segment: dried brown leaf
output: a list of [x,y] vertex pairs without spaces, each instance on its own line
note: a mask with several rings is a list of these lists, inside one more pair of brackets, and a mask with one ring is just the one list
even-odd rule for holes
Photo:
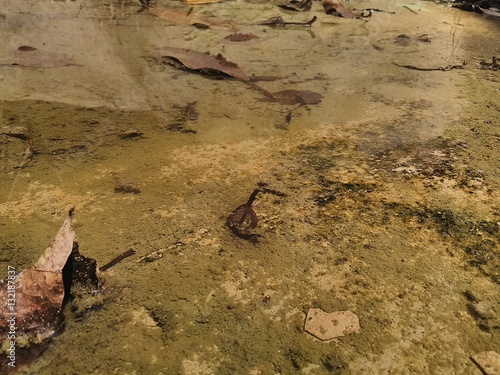
[[213,56],[209,54],[186,49],[170,47],[165,47],[158,50],[162,56],[172,58],[178,61],[188,69],[204,73],[209,72],[222,73],[232,77],[244,80],[248,79],[248,75],[234,63],[226,59],[220,54]]
[[328,14],[337,15],[345,18],[352,19],[359,18],[360,14],[354,13],[351,9],[347,7],[339,0],[322,0],[322,4],[326,13]]
[[179,25],[197,25],[216,30],[236,30],[235,24],[229,20],[222,20],[212,16],[208,16],[201,14],[194,14],[173,9],[154,7],[149,7],[148,9],[149,13],[174,24]]
[[[23,338],[24,346],[16,349],[16,369],[30,361],[39,354],[50,339],[61,327],[62,319],[61,313],[65,292],[62,270],[72,251],[75,238],[75,234],[72,228],[72,209],[49,247],[34,265],[15,276],[10,275],[0,283],[0,341],[4,343],[11,341],[12,331],[10,327],[9,319],[14,318],[16,327],[15,333],[16,339]],[[7,356],[3,353],[0,362],[0,367],[7,367]],[[15,300],[15,304],[7,303]]]

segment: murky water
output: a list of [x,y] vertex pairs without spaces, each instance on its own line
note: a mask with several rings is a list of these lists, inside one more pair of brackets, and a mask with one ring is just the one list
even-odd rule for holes
[[[243,43],[223,39],[233,32],[197,28],[190,25],[174,25],[141,9],[139,2],[103,3],[85,0],[3,4],[0,27],[6,41],[0,46],[0,155],[0,262],[3,270],[10,264],[21,270],[35,262],[57,231],[69,207],[76,206],[75,229],[82,253],[103,264],[131,247],[138,253],[101,274],[104,286],[91,311],[67,306],[65,330],[53,340],[44,354],[23,371],[27,374],[329,374],[480,374],[470,357],[479,351],[500,350],[498,334],[499,226],[499,72],[478,69],[480,60],[500,54],[497,38],[500,22],[424,1],[416,14],[399,2],[349,2],[354,9],[376,8],[397,13],[375,12],[370,19],[352,20],[327,16],[317,1],[307,13],[286,12],[269,3],[236,1],[194,6],[193,11],[235,21],[240,32],[259,37]],[[323,96],[320,104],[300,105],[269,101],[261,92],[237,79],[214,79],[150,60],[160,47],[177,47],[223,55],[250,75],[275,78],[256,83],[269,92],[308,90]],[[328,311],[351,310],[360,318],[361,332],[323,343],[303,331],[305,315],[312,306]],[[257,244],[238,237],[224,227],[227,216],[259,186],[265,186],[253,206],[259,220],[255,233],[261,236]],[[277,15],[300,22],[319,17],[312,27],[277,28],[255,25]],[[468,61],[463,69],[424,71],[401,67],[435,68],[459,65]],[[157,7],[190,8],[178,2],[156,2]],[[20,46],[35,47],[37,51],[19,51]]]

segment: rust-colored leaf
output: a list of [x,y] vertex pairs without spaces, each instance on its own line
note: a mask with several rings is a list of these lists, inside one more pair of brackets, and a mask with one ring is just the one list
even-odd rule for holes
[[259,189],[255,189],[250,196],[246,203],[235,208],[229,215],[226,221],[226,225],[233,233],[239,237],[256,243],[260,235],[252,232],[252,229],[256,228],[258,221],[257,215],[256,214],[252,207],[253,202],[260,191]]
[[1,353],[0,368],[6,369],[4,373],[14,372],[37,357],[44,349],[54,334],[61,329],[63,320],[62,311],[63,305],[68,296],[71,283],[96,288],[97,284],[96,261],[82,256],[78,252],[78,247],[72,225],[73,208],[72,208],[51,244],[40,258],[29,268],[18,274],[13,266],[9,267],[7,278],[0,282],[0,341],[3,348],[14,348],[14,355],[9,354],[11,349]]
[[[33,355],[38,355],[46,344],[60,327],[62,320],[60,314],[62,308],[65,290],[63,281],[62,270],[72,250],[75,234],[72,228],[72,209],[52,242],[35,264],[14,277],[14,273],[8,275],[6,279],[0,284],[0,340],[4,343],[12,340],[9,334],[13,334],[18,343],[20,338],[29,343],[25,350],[16,347],[15,358],[16,368],[30,361]],[[8,356],[3,353],[0,362],[0,367],[13,367],[7,365]],[[14,333],[9,323],[14,321],[16,329]],[[38,343],[34,342],[35,338]]]
[[158,50],[162,57],[172,58],[181,63],[185,67],[190,70],[197,71],[201,73],[215,73],[222,74],[247,81],[248,77],[247,74],[234,63],[226,59],[220,54],[213,56],[209,54],[180,48],[169,47],[165,47]]
[[354,11],[347,7],[339,0],[322,0],[322,4],[326,13],[329,14],[346,18],[351,19],[360,18],[361,14],[356,14]]
[[185,12],[174,9],[155,7],[149,7],[148,9],[149,13],[174,24],[179,25],[192,25],[199,26],[216,30],[236,30],[235,24],[229,20],[222,20],[215,17],[201,14],[193,14],[189,12]]
[[299,11],[310,11],[312,4],[312,0],[289,0],[285,3],[277,4],[279,7],[290,10]]
[[266,97],[262,101],[274,102],[287,105],[299,104],[304,105],[320,103],[322,99],[321,95],[315,92],[307,90],[285,90],[272,93],[253,82],[255,77],[250,77],[234,63],[226,59],[220,54],[213,56],[207,53],[203,53],[186,49],[170,47],[164,47],[157,50],[157,56],[149,56],[153,59],[158,60],[162,63],[168,63],[178,67],[184,68],[192,71],[204,74],[217,74],[232,77],[242,81]]
[[255,35],[251,33],[234,33],[225,37],[224,39],[227,40],[235,42],[243,42],[248,41],[253,39],[257,39],[259,38]]

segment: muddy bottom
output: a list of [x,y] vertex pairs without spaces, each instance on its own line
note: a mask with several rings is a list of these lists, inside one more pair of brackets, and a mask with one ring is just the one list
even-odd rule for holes
[[[258,37],[234,43],[223,38],[234,32],[171,24],[131,2],[107,4],[85,1],[11,4],[0,10],[2,35],[8,36],[0,48],[0,173],[0,277],[5,277],[9,265],[24,270],[40,256],[61,225],[69,207],[76,206],[74,226],[82,254],[103,264],[132,247],[137,253],[101,274],[102,290],[88,306],[66,305],[64,330],[54,338],[44,353],[20,372],[26,374],[482,374],[469,357],[479,352],[500,350],[499,255],[500,216],[499,183],[500,71],[478,68],[497,54],[500,22],[425,1],[416,12],[390,1],[348,3],[352,8],[381,8],[369,18],[346,19],[325,15],[320,3],[314,2],[309,13],[286,12],[269,3],[236,1],[196,6],[193,11],[235,21],[239,33],[251,33]],[[224,55],[251,76],[268,78],[257,83],[267,91],[307,90],[323,97],[318,105],[273,101],[241,80],[208,78],[147,57],[162,47],[177,47]],[[350,310],[360,318],[360,332],[323,342],[303,330],[308,308],[320,308],[327,312]],[[252,205],[258,221],[250,237],[240,238],[225,226],[229,212],[246,201],[255,188],[261,189]],[[278,15],[301,23],[319,17],[311,27],[272,28],[255,24]],[[189,10],[188,6],[157,1],[156,6]],[[36,48],[40,55],[28,58],[21,46]]]

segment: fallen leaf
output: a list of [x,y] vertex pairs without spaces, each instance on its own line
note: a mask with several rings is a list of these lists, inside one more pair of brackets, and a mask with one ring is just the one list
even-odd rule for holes
[[227,36],[224,39],[235,42],[241,42],[248,41],[253,39],[257,39],[259,38],[255,35],[251,33],[244,33],[246,34],[240,33],[235,33]]
[[310,11],[312,4],[312,0],[290,0],[285,3],[277,4],[277,6],[278,6],[285,9],[297,11]]
[[263,22],[258,23],[258,25],[262,25],[274,27],[281,27],[292,26],[311,27],[313,23],[317,21],[317,16],[313,16],[309,21],[305,22],[286,21],[280,16],[276,16],[278,17],[273,17]]
[[256,243],[261,235],[251,232],[252,229],[256,228],[258,221],[257,215],[253,209],[252,205],[257,195],[260,191],[259,189],[255,189],[250,196],[246,203],[235,208],[229,215],[226,221],[226,225],[233,233],[239,237]]
[[301,104],[303,105],[320,103],[323,97],[319,94],[308,90],[285,90],[273,93],[270,92],[255,83],[255,77],[250,77],[236,64],[226,59],[220,54],[213,56],[207,53],[203,53],[186,49],[170,47],[164,47],[157,50],[156,56],[150,56],[149,58],[165,63],[173,65],[179,68],[183,68],[206,75],[213,75],[215,74],[232,77],[242,81],[265,96],[264,101],[293,105],[294,104]]
[[[50,340],[62,327],[63,319],[62,310],[64,303],[68,297],[71,284],[87,283],[89,278],[84,279],[83,269],[96,268],[95,260],[80,256],[77,249],[76,237],[72,227],[73,208],[72,208],[51,244],[40,258],[29,268],[16,275],[15,271],[9,272],[7,278],[0,283],[0,340],[3,349],[14,346],[15,353],[14,358],[15,368],[8,364],[13,360],[9,354],[9,349],[5,349],[6,353],[1,353],[0,368],[6,368],[10,370],[17,370],[34,359],[43,351]],[[92,287],[96,287],[97,275],[90,275]],[[63,269],[68,272],[63,274]],[[69,264],[70,268],[64,268]]]
[[201,26],[206,28],[210,28],[214,30],[236,30],[236,26],[232,21],[219,19],[215,17],[201,14],[193,14],[189,12],[185,12],[174,9],[155,7],[148,7],[148,12],[153,15],[177,25],[190,25]]
[[346,18],[353,19],[360,18],[361,14],[357,14],[353,12],[354,11],[347,7],[339,0],[322,0],[322,4],[326,13],[329,14]]
[[181,48],[165,47],[158,50],[162,57],[168,57],[176,60],[190,70],[197,71],[201,73],[215,73],[222,74],[247,81],[248,77],[247,74],[234,63],[226,59],[220,54],[213,56],[208,53],[204,53]]

